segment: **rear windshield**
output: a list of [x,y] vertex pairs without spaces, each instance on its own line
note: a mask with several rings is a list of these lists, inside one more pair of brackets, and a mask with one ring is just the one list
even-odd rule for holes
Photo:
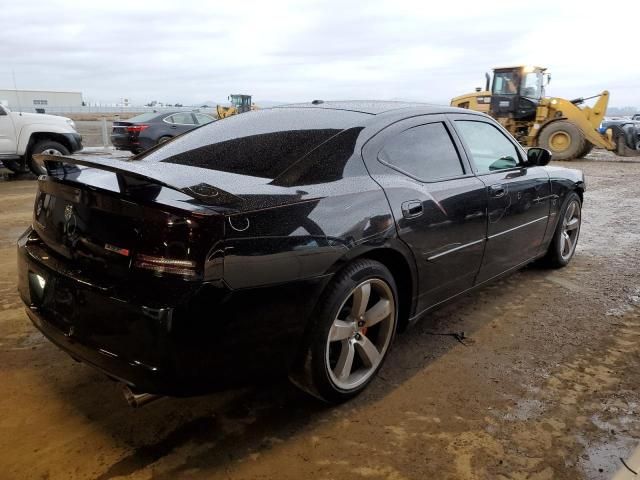
[[273,179],[310,151],[345,129],[361,122],[370,115],[357,112],[314,109],[297,110],[291,109],[274,109],[241,114],[209,124],[177,138],[164,146],[141,156],[141,161],[155,161],[185,165],[269,179]]
[[156,112],[151,112],[147,113],[144,113],[131,118],[127,120],[126,121],[134,123],[142,122],[146,122],[151,120],[155,118],[160,115]]

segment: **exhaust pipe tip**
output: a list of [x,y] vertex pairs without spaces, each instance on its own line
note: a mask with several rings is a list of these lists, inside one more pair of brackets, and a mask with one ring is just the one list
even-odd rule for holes
[[161,398],[161,396],[153,394],[147,393],[137,393],[131,390],[129,386],[125,385],[123,388],[123,394],[129,406],[133,408],[139,408],[145,405]]

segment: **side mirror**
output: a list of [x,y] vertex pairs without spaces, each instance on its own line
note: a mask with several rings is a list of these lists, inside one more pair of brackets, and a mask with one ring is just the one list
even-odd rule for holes
[[538,147],[531,147],[527,152],[527,163],[532,166],[545,166],[550,162],[552,158],[552,154],[546,149]]

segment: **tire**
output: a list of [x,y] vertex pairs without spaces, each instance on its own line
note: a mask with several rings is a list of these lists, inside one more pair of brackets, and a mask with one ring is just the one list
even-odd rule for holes
[[174,137],[170,136],[162,136],[157,140],[157,144],[161,144],[167,141],[172,139]]
[[577,158],[583,158],[587,156],[592,150],[594,147],[595,146],[588,141],[585,141],[585,148],[580,153]]
[[53,155],[59,155],[63,156],[71,154],[65,146],[58,142],[50,140],[42,140],[44,141],[37,142],[31,150],[29,158],[29,167],[36,176],[39,176],[47,173],[44,165],[37,162],[33,159],[33,155],[38,154],[45,153]]
[[[543,260],[545,265],[551,268],[561,268],[566,266],[574,255],[579,236],[581,224],[581,203],[580,198],[576,192],[572,192],[567,195],[559,216],[554,235],[547,252]],[[567,250],[567,238],[565,235],[569,236],[571,243],[571,247]],[[572,224],[575,219],[576,224]],[[573,207],[574,211],[570,212]]]
[[3,166],[16,174],[22,174],[29,173],[30,169],[28,165],[20,160],[2,160]]
[[579,157],[586,147],[586,139],[578,127],[574,124],[565,120],[560,120],[552,123],[543,128],[539,136],[538,142],[538,146],[548,149],[553,155],[553,160],[572,160]]
[[[298,369],[293,371],[290,378],[295,385],[316,397],[329,403],[340,403],[350,399],[362,392],[373,379],[384,362],[394,338],[398,321],[397,287],[392,274],[383,264],[372,260],[363,259],[355,261],[337,274],[322,295],[312,319],[307,338],[307,346]],[[357,314],[353,312],[354,307],[358,310]]]

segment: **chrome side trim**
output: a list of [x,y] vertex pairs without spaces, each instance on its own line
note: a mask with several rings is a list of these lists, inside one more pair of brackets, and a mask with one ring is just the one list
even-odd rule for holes
[[509,229],[492,235],[487,237],[488,240],[514,231],[519,229],[530,225],[540,221],[548,219],[548,215],[544,216],[526,223]]
[[555,194],[552,194],[541,197],[538,197],[533,200],[534,203],[539,203],[549,199],[552,199],[559,198],[559,196]]
[[429,257],[427,257],[427,261],[432,261],[436,259],[446,255],[460,250],[483,242],[486,240],[483,238],[466,244],[461,245]]
[[415,314],[408,320],[409,324],[414,324],[422,315],[438,306],[446,303],[457,297],[461,296],[466,293],[474,290],[496,279],[507,275],[523,267],[541,256],[538,255],[533,257],[490,278],[477,283],[470,287],[445,299],[427,307],[418,313]]

